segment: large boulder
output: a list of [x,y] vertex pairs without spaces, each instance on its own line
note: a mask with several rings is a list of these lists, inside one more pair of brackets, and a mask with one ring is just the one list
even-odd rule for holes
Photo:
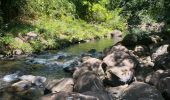
[[128,52],[128,49],[124,46],[122,46],[122,45],[118,43],[118,44],[115,45],[110,47],[103,50],[103,55],[106,56],[112,53],[117,51],[121,51]]
[[147,80],[145,80],[148,75],[153,72],[154,72],[154,69],[152,67],[148,67],[144,66],[142,67],[138,67],[135,71],[135,76],[136,80],[141,82],[145,82]]
[[134,47],[136,45],[148,45],[153,43],[152,39],[151,38],[150,36],[149,38],[149,34],[144,32],[140,32],[137,34],[135,33],[127,34],[122,41],[122,44],[126,46],[129,46]]
[[123,38],[122,43],[123,45],[128,46],[135,46],[137,44],[138,40],[138,38],[136,34],[128,34]]
[[122,85],[128,83],[129,83],[133,80],[134,72],[134,68],[135,68],[137,64],[137,60],[132,56],[128,50],[122,47],[120,50],[120,48],[116,49],[110,54],[106,56],[103,60],[103,61],[102,65],[101,65],[106,74],[106,80],[105,78],[104,83],[109,84],[107,85],[115,86]]
[[135,82],[133,83],[127,88],[126,89],[123,93],[121,97],[121,100],[164,100],[164,99],[159,91],[155,88],[145,83],[139,82]]
[[146,82],[148,82],[150,84],[155,86],[163,95],[166,99],[167,100],[169,100],[170,98],[170,86],[169,88],[170,80],[170,70],[165,70],[167,71],[161,70],[157,70],[157,71],[153,73],[146,78]]
[[84,57],[82,60],[83,63],[78,67],[76,69],[73,74],[73,77],[75,80],[80,76],[85,73],[90,71],[96,73],[100,79],[103,79],[104,77],[104,72],[101,66],[100,66],[102,62],[101,60],[94,58],[88,57]]
[[104,89],[104,87],[101,80],[99,79],[95,73],[91,72],[87,72],[79,76],[77,80],[75,82],[74,88],[74,92],[78,92],[81,93],[89,91],[95,91],[93,92],[99,91],[103,91]]
[[168,49],[169,45],[167,44],[165,44],[161,46],[153,49],[152,52],[152,56],[151,56],[153,61],[156,61],[154,60],[162,55],[164,55],[168,53],[167,47]]
[[65,79],[58,80],[54,80],[48,83],[46,87],[49,91],[50,89],[52,93],[60,92],[61,91],[68,92],[72,92],[73,91],[73,87],[74,83],[72,78],[63,78]]
[[129,85],[120,85],[122,86],[112,87],[107,87],[106,90],[107,91],[113,96],[111,97],[116,97],[114,98],[119,99],[122,94],[124,91],[128,86]]
[[154,62],[155,64],[154,63],[154,68],[155,70],[160,69],[161,69],[165,70],[170,68],[170,54],[168,53],[166,54],[160,55],[160,56],[156,58]]

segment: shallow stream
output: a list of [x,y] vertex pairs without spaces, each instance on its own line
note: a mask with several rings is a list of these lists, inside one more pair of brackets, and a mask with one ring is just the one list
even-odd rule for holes
[[49,51],[45,53],[38,55],[30,56],[25,58],[12,60],[13,61],[0,61],[0,78],[1,78],[5,75],[14,73],[18,71],[21,75],[26,74],[38,75],[47,77],[47,79],[55,79],[64,77],[68,77],[70,76],[69,74],[64,72],[63,69],[63,67],[68,67],[70,63],[74,63],[78,64],[79,63],[78,61],[81,55],[83,54],[87,54],[88,51],[94,49],[98,52],[100,52],[105,48],[109,47],[109,46],[113,45],[113,40],[111,39],[100,39],[102,40],[98,40],[84,43],[76,44],[58,51],[52,50],[54,51]]

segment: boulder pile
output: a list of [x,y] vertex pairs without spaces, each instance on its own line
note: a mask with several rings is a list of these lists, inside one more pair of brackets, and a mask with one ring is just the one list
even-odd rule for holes
[[[170,98],[170,54],[169,50],[170,46],[167,42],[154,40],[155,34],[144,38],[129,34],[120,42],[106,49],[102,52],[101,57],[82,56],[79,60],[79,64],[67,64],[67,66],[62,69],[73,76],[72,77],[53,80],[49,80],[44,77],[40,76],[26,75],[17,77],[17,81],[14,82],[4,88],[5,92],[0,91],[0,97],[9,100],[169,100]],[[5,99],[0,99],[1,100]]]

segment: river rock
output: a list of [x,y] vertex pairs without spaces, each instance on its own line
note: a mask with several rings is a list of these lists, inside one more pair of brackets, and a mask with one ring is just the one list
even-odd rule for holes
[[132,82],[134,75],[134,69],[136,66],[138,62],[137,61],[133,56],[131,56],[129,52],[124,52],[127,50],[122,48],[122,49],[118,51],[118,50],[113,51],[112,53],[106,56],[103,60],[102,67],[104,70],[106,74],[106,80],[105,78],[104,83],[112,86],[122,85],[128,83]]
[[139,82],[135,82],[133,83],[126,88],[126,89],[123,93],[121,97],[121,100],[164,100],[164,99],[159,91],[155,88],[145,83]]
[[72,78],[63,78],[65,79],[57,80],[53,80],[53,81],[48,83],[46,87],[49,91],[50,89],[52,93],[61,92],[61,91],[68,92],[73,92],[73,88],[74,82]]
[[99,79],[95,73],[91,72],[87,72],[79,76],[77,80],[75,82],[74,88],[74,92],[78,92],[81,93],[89,91],[95,91],[93,92],[103,91],[104,89],[104,87],[101,80]]
[[166,54],[164,54],[156,58],[154,62],[155,63],[154,68],[156,70],[161,69],[165,70],[170,68],[170,54],[168,53]]
[[143,66],[145,67],[140,67],[136,68],[135,73],[135,77],[137,81],[142,82],[146,82],[146,77],[149,77],[147,76],[151,74],[150,73],[154,72],[154,69],[151,67],[147,67]]
[[105,48],[103,51],[103,55],[106,56],[113,53],[114,52],[120,51],[127,52],[128,52],[128,49],[124,46],[120,45],[122,44],[119,44],[112,46],[108,48]]
[[78,93],[76,93],[70,92],[72,93],[64,92],[59,92],[57,93],[49,94],[41,97],[40,100],[99,100],[97,97],[86,95]]
[[18,72],[12,74],[6,75],[3,77],[3,81],[8,82],[14,82],[19,80],[19,72],[20,74],[19,70]]
[[170,45],[167,44],[163,45],[154,49],[153,48],[152,54],[151,58],[152,56],[152,60],[154,60],[158,57],[162,55],[164,55],[168,53],[167,49],[169,46]]
[[11,86],[11,91],[14,91],[19,92],[27,90],[32,86],[31,82],[24,80],[22,81],[20,81],[11,85],[12,87]]
[[81,75],[87,72],[91,71],[97,74],[99,78],[103,79],[104,77],[104,72],[101,66],[100,66],[102,62],[101,60],[95,58],[89,57],[83,57],[82,60],[83,63],[78,67],[76,69],[74,73],[73,74],[73,78],[76,79]]
[[79,58],[75,57],[77,58],[74,58],[71,60],[64,62],[63,67],[64,69],[68,67],[74,67],[79,65],[80,63]]
[[25,75],[24,75],[19,78],[19,79],[31,82],[31,83],[37,85],[35,86],[40,86],[44,84],[46,82],[46,78],[41,76]]
[[148,82],[150,84],[155,86],[163,95],[166,99],[166,100],[170,99],[170,86],[169,88],[170,80],[170,70],[169,69],[165,71],[163,70],[158,70],[155,72],[154,72],[150,75],[148,75],[147,79],[146,77],[146,82]]
[[122,86],[112,87],[107,87],[106,90],[107,91],[113,96],[111,97],[116,97],[114,98],[119,99],[121,95],[122,95],[124,91],[128,86],[129,85],[120,85]]

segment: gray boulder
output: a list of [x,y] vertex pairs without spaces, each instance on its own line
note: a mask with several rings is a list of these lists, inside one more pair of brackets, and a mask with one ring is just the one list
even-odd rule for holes
[[80,76],[85,73],[90,71],[96,73],[100,79],[103,79],[104,77],[104,72],[101,66],[100,66],[102,62],[101,60],[94,58],[88,57],[84,57],[82,60],[83,63],[78,67],[76,69],[74,73],[73,72],[73,77],[75,80]]
[[170,99],[170,86],[169,88],[170,80],[170,70],[164,70],[166,71],[162,70],[157,70],[157,71],[153,73],[146,78],[146,82],[148,82],[150,84],[155,86],[163,95],[166,99],[166,100]]
[[101,65],[106,75],[106,79],[104,80],[104,84],[105,83],[112,86],[116,86],[125,84],[131,82],[133,79],[134,73],[134,69],[137,65],[138,62],[137,62],[136,58],[132,56],[128,50],[126,48],[122,47],[122,48],[115,49],[112,53],[106,56],[103,60],[103,61],[102,65]]
[[159,47],[153,49],[152,52],[152,56],[151,57],[154,62],[155,60],[155,59],[162,55],[167,54],[168,53],[167,49],[169,46],[170,45],[167,44],[163,45]]
[[155,88],[145,83],[139,82],[135,82],[130,85],[129,86],[123,93],[121,97],[121,100],[164,100],[164,99],[159,91]]
[[89,91],[100,92],[98,91],[103,91],[104,89],[104,87],[101,80],[99,79],[95,73],[91,72],[87,72],[79,76],[77,80],[75,82],[74,88],[74,92],[78,92],[81,93]]
[[48,83],[46,87],[49,91],[50,89],[52,93],[61,92],[59,91],[69,92],[73,92],[73,87],[74,83],[72,78],[64,78],[60,80],[54,80]]

